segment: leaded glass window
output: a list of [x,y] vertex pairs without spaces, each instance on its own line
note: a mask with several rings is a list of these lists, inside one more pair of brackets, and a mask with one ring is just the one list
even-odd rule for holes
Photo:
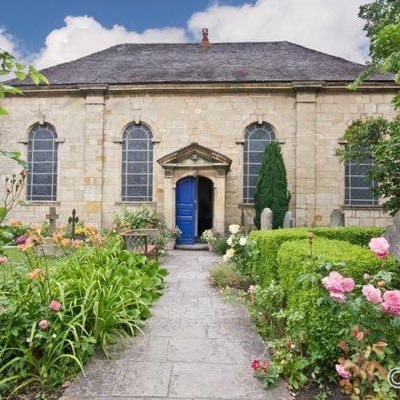
[[125,130],[123,135],[122,150],[122,201],[141,201],[148,202],[152,201],[153,181],[153,147],[151,130],[145,124],[131,124]]
[[268,123],[258,124],[256,123],[249,126],[246,130],[244,138],[245,138],[244,149],[244,163],[243,186],[243,202],[246,204],[254,204],[254,195],[263,154],[268,144],[275,140],[275,134],[272,127]]
[[378,198],[372,191],[377,185],[375,181],[371,181],[367,179],[367,175],[373,165],[373,157],[369,156],[364,158],[359,164],[350,162],[345,165],[345,204],[353,206],[374,206],[379,204]]
[[27,181],[27,199],[30,201],[55,201],[57,197],[57,152],[56,131],[50,124],[35,124],[29,132],[28,145],[28,163],[29,165]]

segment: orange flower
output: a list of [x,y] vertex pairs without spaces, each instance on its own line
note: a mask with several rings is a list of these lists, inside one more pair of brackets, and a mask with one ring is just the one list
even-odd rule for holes
[[10,225],[15,228],[20,227],[22,224],[22,222],[18,220],[14,219],[11,219],[10,221]]
[[37,268],[32,271],[28,273],[27,272],[27,276],[33,280],[38,279],[41,277],[42,273],[41,269],[39,268]]

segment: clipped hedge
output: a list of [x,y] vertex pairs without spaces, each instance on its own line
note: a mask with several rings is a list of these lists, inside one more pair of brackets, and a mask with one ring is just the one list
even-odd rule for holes
[[321,227],[319,228],[299,228],[283,229],[268,231],[255,231],[250,234],[250,239],[256,242],[255,247],[259,249],[259,253],[251,259],[248,268],[248,273],[251,274],[255,282],[264,285],[269,285],[273,279],[277,279],[277,255],[280,248],[284,242],[308,238],[309,232],[314,232],[317,237],[329,239],[345,241],[355,245],[363,246],[367,246],[371,238],[381,236],[384,232],[385,228],[373,227],[343,227],[337,228]]
[[[317,237],[314,241],[312,259],[310,255],[309,239],[287,241],[281,245],[277,254],[277,274],[278,280],[286,295],[287,308],[288,314],[298,312],[302,314],[302,319],[292,326],[290,334],[304,337],[307,352],[311,358],[312,362],[331,365],[337,357],[339,348],[337,344],[341,339],[340,331],[348,326],[348,320],[345,315],[338,319],[338,315],[333,313],[330,305],[323,302],[321,303],[317,300],[328,295],[319,281],[311,285],[306,282],[299,282],[298,277],[303,274],[317,272],[320,263],[344,263],[344,266],[335,266],[335,270],[347,277],[351,277],[357,282],[362,282],[362,276],[364,272],[373,274],[382,269],[381,261],[376,258],[372,252],[365,248],[342,241],[325,239]],[[385,269],[394,271],[399,267],[396,260],[391,256],[384,261]]]

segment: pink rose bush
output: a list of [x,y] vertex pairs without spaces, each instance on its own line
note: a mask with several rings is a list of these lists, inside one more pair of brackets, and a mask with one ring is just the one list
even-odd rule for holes
[[388,242],[385,238],[381,237],[376,237],[378,238],[372,238],[370,242],[369,243],[369,248],[370,248],[372,252],[374,252],[377,258],[384,258],[388,256],[389,252],[389,248],[390,246]]
[[386,291],[383,295],[383,301],[381,304],[382,310],[386,313],[393,315],[393,316],[400,317],[400,291],[398,290],[393,290],[389,291]]

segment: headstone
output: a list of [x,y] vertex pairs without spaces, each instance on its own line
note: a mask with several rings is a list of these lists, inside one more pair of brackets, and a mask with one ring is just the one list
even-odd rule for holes
[[283,228],[293,228],[293,218],[292,213],[291,211],[287,211],[285,214],[283,222]]
[[262,211],[260,220],[261,230],[271,230],[272,228],[273,213],[271,209],[267,208],[266,208]]
[[384,237],[386,238],[390,245],[390,251],[399,261],[400,259],[400,213],[397,213],[394,217],[391,223],[388,224]]
[[49,208],[49,212],[46,216],[46,217],[49,221],[49,236],[53,236],[55,234],[56,230],[56,221],[59,217],[59,216],[56,212],[56,207],[51,207]]
[[333,227],[341,227],[345,226],[345,215],[343,211],[339,209],[334,209],[336,210],[333,210],[330,216],[330,226]]
[[71,228],[71,233],[72,239],[76,240],[75,239],[75,225],[79,220],[79,219],[76,215],[76,211],[74,208],[72,211],[72,216],[68,218],[68,223],[72,225]]

